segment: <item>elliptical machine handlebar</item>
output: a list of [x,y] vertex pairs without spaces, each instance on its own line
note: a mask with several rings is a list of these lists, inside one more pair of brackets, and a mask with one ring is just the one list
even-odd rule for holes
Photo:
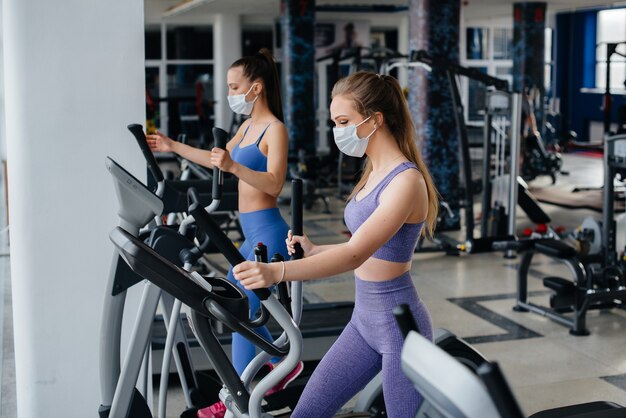
[[[291,219],[291,227],[293,235],[303,235],[303,183],[301,179],[292,180]],[[295,244],[295,252],[291,259],[298,259],[303,258],[303,251],[300,244]]]
[[[292,179],[292,186],[291,211],[291,227],[293,235],[303,235],[303,183],[302,179]],[[290,312],[296,324],[300,324],[303,306],[302,299],[302,287],[303,285],[301,281],[291,282],[291,292],[287,292],[287,282],[282,282],[279,286],[279,294],[284,293],[289,296],[282,298],[282,302],[291,304]],[[300,244],[295,244],[295,252],[290,259],[294,260],[303,258],[303,251]]]
[[[223,185],[224,180],[222,171],[217,167],[213,167],[213,173],[212,194],[213,200],[220,201],[222,197],[222,193]],[[224,130],[215,126],[212,130],[214,141],[214,147],[219,148],[225,149],[226,147],[228,133]]]
[[[206,212],[210,213],[214,211],[218,208],[222,198],[223,180],[223,172],[217,167],[213,167],[212,194],[212,201],[210,205],[206,207]],[[222,128],[214,127],[212,131],[213,133],[216,148],[226,148],[227,133]],[[184,235],[188,226],[196,220],[190,210],[189,212],[190,216],[185,219],[181,224],[179,230]],[[199,200],[197,194],[191,195],[190,196],[188,191],[188,200],[195,198],[190,206],[190,208],[195,205],[200,206]]]
[[147,163],[148,168],[157,183],[163,182],[165,178],[158,164],[154,155],[148,146],[146,137],[144,133],[142,125],[138,124],[129,124],[127,127],[132,134],[135,138]]

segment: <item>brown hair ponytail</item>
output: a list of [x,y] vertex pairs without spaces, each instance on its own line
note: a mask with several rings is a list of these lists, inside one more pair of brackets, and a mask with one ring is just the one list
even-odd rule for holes
[[238,67],[242,67],[244,76],[251,81],[258,79],[262,80],[264,87],[264,92],[270,111],[282,122],[284,122],[280,80],[276,63],[274,58],[268,49],[262,48],[256,55],[242,57],[231,64],[230,68]]

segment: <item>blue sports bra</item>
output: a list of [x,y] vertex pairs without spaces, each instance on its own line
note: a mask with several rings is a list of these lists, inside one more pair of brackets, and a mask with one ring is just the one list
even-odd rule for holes
[[255,143],[242,147],[240,146],[246,135],[251,124],[246,129],[241,139],[234,148],[231,153],[231,158],[236,162],[245,166],[254,171],[267,172],[267,157],[263,154],[259,148],[259,144],[268,128],[274,122],[271,122],[263,131],[255,142]]
[[[387,176],[380,181],[373,190],[360,200],[356,200],[356,194],[347,204],[344,213],[344,219],[347,226],[352,234],[369,218],[379,205],[379,197],[381,193],[397,174],[408,169],[418,169],[412,162],[403,162],[389,172]],[[401,227],[388,241],[375,252],[372,257],[386,261],[399,262],[407,262],[411,260],[425,222],[421,222],[415,224],[405,223]]]

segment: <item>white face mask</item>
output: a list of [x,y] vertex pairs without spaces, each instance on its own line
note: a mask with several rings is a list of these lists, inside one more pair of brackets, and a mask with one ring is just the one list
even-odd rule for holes
[[377,125],[375,128],[366,138],[359,138],[356,131],[358,126],[364,123],[371,118],[371,116],[357,124],[344,127],[333,127],[333,133],[335,142],[340,151],[347,155],[355,157],[362,157],[365,153],[370,138],[377,129]]
[[246,102],[246,97],[257,83],[253,83],[247,93],[243,94],[233,95],[227,96],[228,101],[230,107],[232,111],[238,114],[246,115],[246,116],[251,114],[255,101],[259,98],[256,96],[254,100],[250,102]]

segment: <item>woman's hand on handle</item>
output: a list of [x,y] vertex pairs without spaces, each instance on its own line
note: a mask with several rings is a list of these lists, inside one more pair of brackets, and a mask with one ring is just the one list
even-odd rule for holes
[[148,145],[153,152],[173,152],[173,145],[175,141],[166,136],[159,131],[154,134],[146,135]]
[[310,256],[315,246],[308,238],[306,235],[298,236],[292,234],[292,230],[288,230],[288,236],[285,241],[286,242],[287,250],[289,255],[293,255],[295,252],[295,244],[298,243],[302,247],[304,257]]
[[231,157],[229,152],[225,149],[214,147],[211,151],[211,164],[217,167],[221,170],[225,172],[232,172],[234,166],[234,162]]
[[267,288],[281,281],[282,271],[283,268],[282,263],[263,263],[250,261],[246,261],[236,265],[233,269],[233,273],[236,280],[238,280],[245,289],[250,290],[263,288]]

